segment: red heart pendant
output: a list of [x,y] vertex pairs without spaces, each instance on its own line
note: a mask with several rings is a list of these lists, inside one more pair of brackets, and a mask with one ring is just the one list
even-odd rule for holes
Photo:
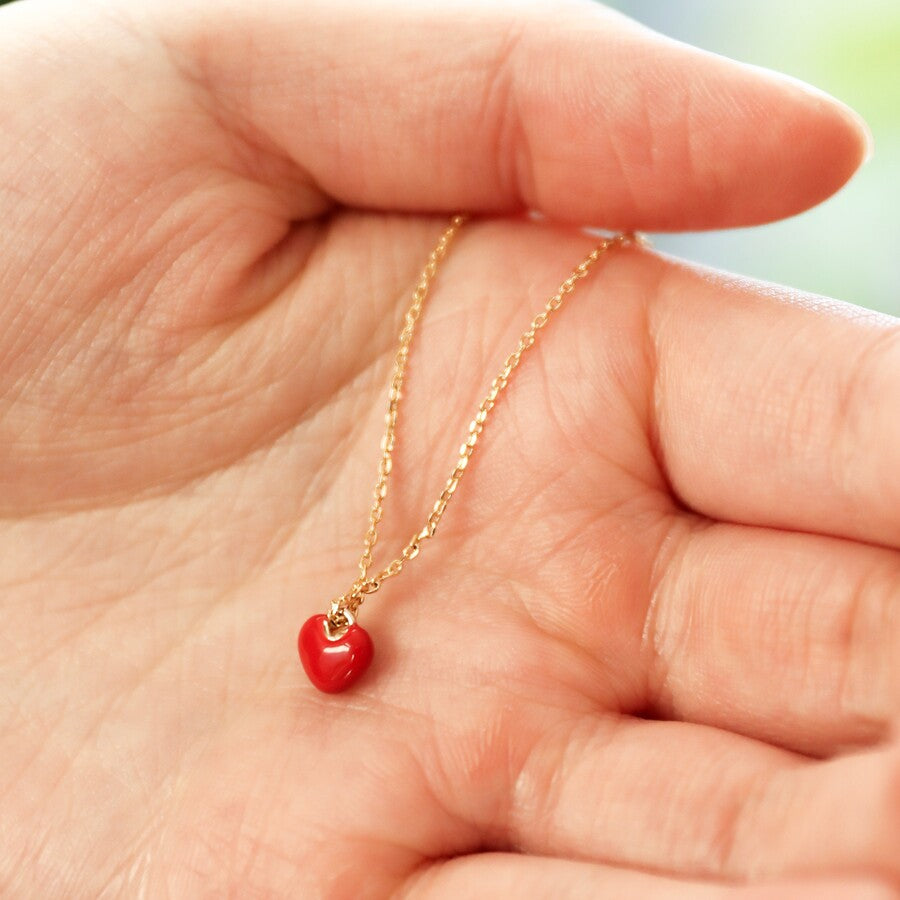
[[299,656],[306,674],[315,687],[326,693],[338,693],[348,688],[359,679],[371,663],[374,651],[373,643],[367,631],[354,622],[339,636],[331,637],[326,615],[320,614],[313,616],[306,621],[299,632],[298,643]]

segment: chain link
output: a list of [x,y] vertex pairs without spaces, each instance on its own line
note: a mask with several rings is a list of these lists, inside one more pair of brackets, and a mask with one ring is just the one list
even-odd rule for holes
[[423,527],[410,538],[397,557],[371,578],[368,573],[373,561],[373,550],[378,540],[378,526],[382,518],[384,501],[393,464],[394,436],[404,377],[415,327],[438,267],[454,237],[467,219],[463,214],[453,217],[432,251],[415,287],[412,303],[406,313],[393,366],[385,418],[385,430],[381,444],[382,454],[369,517],[369,524],[364,540],[364,549],[359,561],[359,575],[348,590],[331,604],[330,620],[336,628],[347,624],[346,612],[354,615],[366,596],[378,590],[383,581],[399,574],[407,563],[419,554],[422,543],[434,536],[437,527],[464,474],[490,413],[524,355],[535,343],[539,333],[563,304],[565,299],[603,254],[614,246],[632,243],[647,243],[643,237],[629,232],[602,239],[562,283],[556,292],[533,318],[513,352],[508,355],[468,427],[467,436],[459,448],[457,461]]

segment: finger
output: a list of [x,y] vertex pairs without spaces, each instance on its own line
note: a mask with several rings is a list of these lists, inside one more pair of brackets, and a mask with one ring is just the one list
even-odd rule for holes
[[673,42],[586,0],[565,3],[429,4],[336,2],[243,4],[234,1],[218,4],[214,18],[203,4],[172,2],[129,8],[128,15],[157,31],[179,66],[231,130],[256,149],[292,159],[327,195],[345,204],[407,210],[513,210],[531,207],[565,220],[657,229],[750,224],[788,215],[816,203],[837,189],[862,162],[867,140],[857,117],[835,101],[790,80]]
[[662,553],[644,631],[654,708],[659,714],[722,727],[813,754],[828,754],[843,746],[870,742],[883,736],[892,718],[900,712],[900,624],[896,612],[900,596],[900,555],[884,549],[826,537],[729,524],[703,525],[683,522],[674,528]]
[[582,900],[586,897],[615,900],[625,897],[638,897],[642,900],[789,900],[896,900],[898,894],[888,885],[872,879],[803,880],[748,886],[734,886],[691,880],[676,879],[579,861],[534,857],[505,853],[482,853],[459,857],[433,864],[418,872],[397,896],[398,900],[457,900],[461,897],[474,898],[524,897],[530,900]]
[[659,260],[620,257],[606,269],[619,268],[606,290],[652,297],[647,312],[655,366],[653,389],[656,439],[661,461],[674,491],[687,506],[712,517],[745,523],[822,532],[895,546],[900,545],[900,478],[900,320],[825,299]]
[[606,721],[588,715],[547,727],[522,753],[524,764],[513,767],[507,790],[505,834],[512,845],[526,852],[583,859],[694,878],[759,879],[866,873],[895,880],[900,876],[900,859],[895,852],[900,838],[900,753],[896,746],[815,763],[743,737],[697,725],[637,720]]

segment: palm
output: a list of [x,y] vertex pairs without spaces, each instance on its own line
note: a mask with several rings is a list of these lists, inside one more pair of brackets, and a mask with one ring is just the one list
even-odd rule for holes
[[[4,282],[18,287],[26,326],[5,331],[2,416],[11,436],[4,449],[5,682],[15,687],[2,747],[6,823],[29,820],[9,858],[40,885],[55,885],[74,860],[91,872],[86,890],[121,893],[139,881],[188,893],[241,883],[248,892],[380,896],[399,889],[425,861],[487,850],[519,850],[701,877],[817,871],[819,847],[766,808],[736,816],[735,805],[747,786],[787,779],[802,751],[817,754],[875,738],[897,693],[882,672],[892,638],[881,633],[875,662],[859,660],[860,637],[885,602],[858,591],[857,644],[839,640],[849,616],[842,596],[877,573],[879,592],[897,590],[896,558],[847,538],[881,541],[890,514],[847,525],[812,504],[779,522],[777,477],[762,491],[714,499],[685,457],[689,442],[752,460],[769,449],[749,431],[723,438],[676,434],[678,416],[715,414],[700,388],[710,347],[669,349],[725,295],[738,316],[753,288],[721,284],[637,250],[612,254],[580,288],[529,355],[498,408],[436,538],[404,574],[368,600],[362,614],[378,648],[373,670],[350,695],[325,699],[303,681],[293,645],[298,625],[352,580],[376,465],[389,358],[414,280],[445,219],[330,210],[326,194],[299,177],[284,191],[287,163],[254,146],[257,180],[214,118],[203,118],[186,141],[159,141],[137,162],[124,144],[103,145],[115,175],[109,203],[81,208],[71,232],[23,206],[20,255],[11,254]],[[468,418],[521,329],[591,244],[584,236],[511,218],[467,225],[440,271],[414,343],[379,551],[391,555],[421,524],[449,469]],[[796,620],[827,585],[836,601],[813,628]],[[717,375],[740,401],[743,361]],[[764,373],[779,364],[781,347],[753,362]],[[777,620],[782,592],[801,612]],[[800,641],[804,663],[785,659],[784,645]],[[185,98],[165,126],[196,114]],[[799,846],[782,860],[773,833]],[[31,847],[36,835],[48,835],[44,854]]]

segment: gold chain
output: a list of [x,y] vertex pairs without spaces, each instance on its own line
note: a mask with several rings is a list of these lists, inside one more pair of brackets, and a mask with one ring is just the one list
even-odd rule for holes
[[359,575],[347,591],[332,602],[328,623],[337,630],[349,622],[346,612],[353,616],[367,595],[376,591],[383,581],[400,573],[406,563],[419,555],[422,542],[432,537],[466,469],[489,414],[527,350],[535,343],[538,333],[563,304],[565,298],[605,252],[615,246],[630,243],[645,243],[643,237],[633,234],[621,234],[602,239],[563,282],[541,311],[536,314],[513,352],[508,355],[468,427],[468,433],[460,448],[457,462],[424,525],[405,545],[398,556],[371,578],[368,573],[373,561],[372,554],[378,539],[378,525],[382,518],[383,503],[393,463],[394,436],[404,377],[415,327],[439,264],[456,234],[468,218],[463,215],[455,215],[432,251],[415,287],[412,303],[406,313],[393,366],[378,475],[362,554],[359,561]]

